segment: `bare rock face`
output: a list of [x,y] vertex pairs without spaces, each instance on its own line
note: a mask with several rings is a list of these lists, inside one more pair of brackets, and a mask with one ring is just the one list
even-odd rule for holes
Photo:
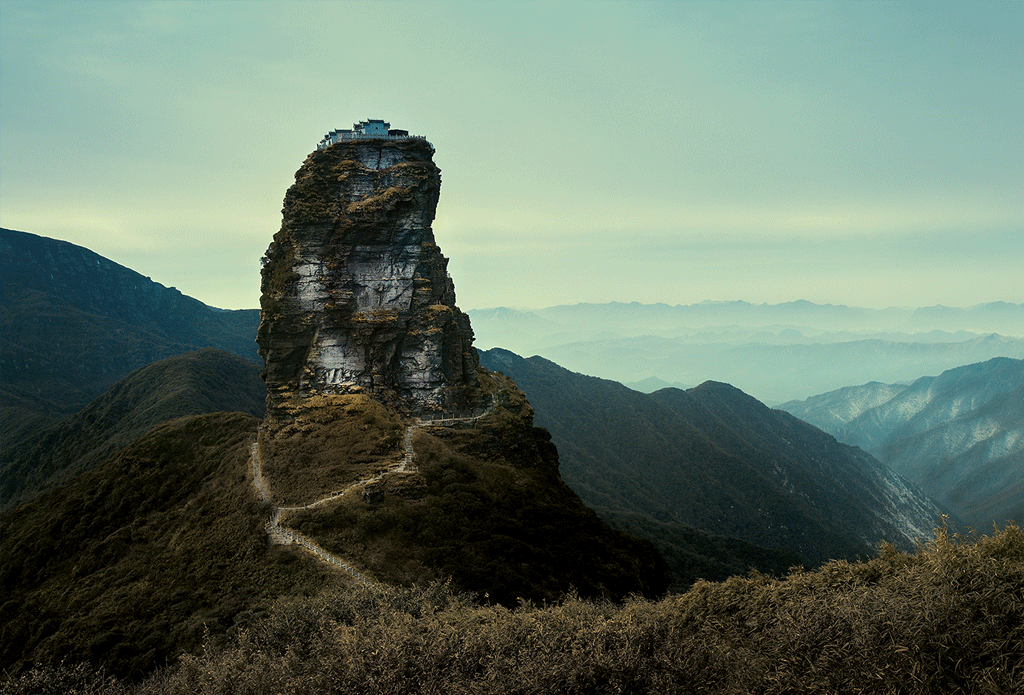
[[468,412],[481,405],[476,372],[479,363],[468,317],[456,307],[454,286],[431,228],[440,189],[440,169],[432,162],[433,147],[424,139],[388,140],[378,139],[341,142],[307,156],[284,200],[282,225],[266,252],[262,273],[261,322],[257,339],[265,364],[269,417],[273,418],[285,400],[319,394],[365,393],[411,414]]

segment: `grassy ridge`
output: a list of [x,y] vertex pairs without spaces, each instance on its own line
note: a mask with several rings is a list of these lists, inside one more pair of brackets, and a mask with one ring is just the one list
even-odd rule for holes
[[517,609],[473,604],[440,585],[376,595],[362,591],[331,593],[282,603],[226,647],[213,646],[132,688],[81,669],[39,669],[5,685],[3,693],[61,692],[60,682],[80,684],[79,692],[128,693],[135,695],[305,693],[613,693],[1015,693],[1024,688],[1024,534],[1013,525],[986,538],[964,538],[941,532],[911,555],[884,545],[879,557],[866,562],[831,561],[814,572],[797,571],[781,581],[757,574],[716,583],[700,582],[687,592],[657,601],[634,600],[621,604],[570,598],[554,606],[520,605]]
[[[508,381],[481,374],[481,382],[493,388],[501,405],[479,420],[456,427],[418,427],[411,433],[415,458],[409,471],[324,506],[287,513],[283,522],[383,582],[402,586],[448,577],[457,588],[512,606],[520,598],[551,601],[573,586],[583,596],[623,597],[632,593],[660,596],[668,584],[663,562],[652,545],[608,528],[559,478],[557,453],[547,433],[532,426],[532,414],[523,394]],[[310,397],[288,406],[288,417],[265,421],[259,436],[260,462],[273,499],[290,505],[309,502],[402,462],[406,427],[396,415],[364,395]]]
[[338,580],[335,573],[316,564],[301,562],[294,553],[267,544],[264,526],[270,510],[254,496],[248,475],[248,442],[255,439],[258,420],[244,413],[217,413],[174,420],[157,427],[112,458],[66,485],[42,494],[3,515],[4,540],[0,548],[0,666],[15,673],[27,663],[56,663],[63,659],[99,664],[122,676],[137,678],[201,643],[207,631],[219,637],[243,624],[281,595],[318,591]]
[[257,417],[263,415],[266,390],[255,364],[229,352],[213,348],[206,348],[157,361],[140,368],[115,384],[104,394],[77,413],[24,439],[19,445],[5,450],[0,469],[4,483],[0,497],[5,507],[22,502],[39,492],[71,479],[82,472],[98,465],[157,425],[176,418],[218,411],[245,412]]
[[260,446],[263,475],[275,502],[287,505],[305,504],[373,475],[400,461],[404,455],[402,440],[405,427],[398,416],[366,395],[349,394],[310,397],[297,404],[285,404],[281,409],[289,416],[263,422]]
[[[513,606],[519,597],[540,600],[557,598],[572,585],[581,595],[620,597],[636,592],[659,596],[667,584],[662,563],[652,545],[609,529],[557,477],[557,454],[541,433],[528,433],[537,439],[521,442],[524,457],[532,466],[525,468],[506,458],[484,459],[479,453],[467,454],[467,450],[488,445],[487,424],[463,432],[417,431],[414,436],[417,472],[400,482],[391,477],[378,499],[369,503],[358,496],[329,506],[295,513],[288,522],[293,528],[320,541],[326,549],[358,559],[372,575],[386,582],[403,585],[448,576],[458,588]],[[497,426],[491,436],[500,436],[505,428]],[[511,446],[497,444],[500,451],[513,451]]]

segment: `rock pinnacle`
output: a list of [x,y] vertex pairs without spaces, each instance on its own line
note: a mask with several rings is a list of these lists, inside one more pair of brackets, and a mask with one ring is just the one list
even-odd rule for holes
[[261,320],[257,341],[266,366],[264,376],[268,389],[268,417],[272,418],[284,402],[314,395],[364,393],[410,414],[467,412],[480,404],[477,383],[478,358],[468,317],[456,307],[453,283],[431,227],[440,191],[440,171],[433,161],[433,147],[422,138],[345,140],[308,155],[285,197],[282,224],[263,258]]

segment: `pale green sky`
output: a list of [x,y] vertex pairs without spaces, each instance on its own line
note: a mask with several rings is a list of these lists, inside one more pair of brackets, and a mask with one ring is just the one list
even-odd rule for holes
[[709,299],[778,302],[798,299],[874,307],[1024,300],[1024,1],[939,2],[242,2],[0,2],[0,225],[78,243],[216,307],[254,308],[259,306],[259,259],[279,226],[282,199],[295,171],[327,130],[375,117],[431,139],[444,177],[434,233],[450,264],[462,309],[615,301],[691,303]]

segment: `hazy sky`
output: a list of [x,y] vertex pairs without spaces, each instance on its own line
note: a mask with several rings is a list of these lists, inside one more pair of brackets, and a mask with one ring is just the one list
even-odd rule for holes
[[259,305],[259,260],[280,224],[281,203],[295,171],[327,130],[375,117],[432,140],[443,179],[434,235],[448,258],[462,309],[615,301],[691,303],[708,299],[777,302],[799,299],[872,307],[1024,301],[1024,7],[1020,0],[941,2],[314,2],[0,2],[0,225],[77,243],[216,307],[253,309]]

